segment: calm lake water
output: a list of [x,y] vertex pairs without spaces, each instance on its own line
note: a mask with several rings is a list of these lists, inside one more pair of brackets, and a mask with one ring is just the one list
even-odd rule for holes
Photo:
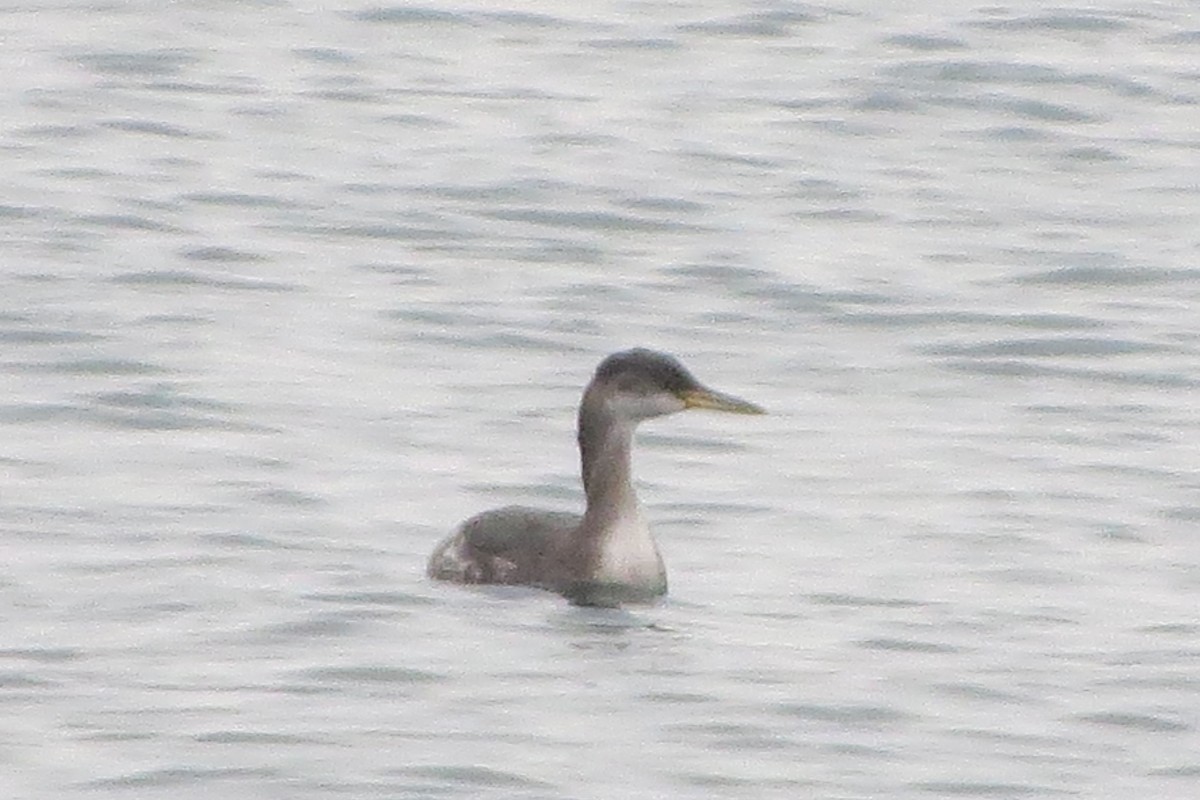
[[[1200,170],[1200,23],[1192,3],[970,4],[726,2],[471,3],[93,2],[8,3],[0,12],[5,108],[0,141],[0,794],[7,798],[913,798],[1192,798],[1200,796]],[[461,518],[502,503],[580,508],[573,422],[578,393],[603,355],[636,344],[674,352],[704,381],[770,408],[762,419],[691,413],[645,425],[636,454],[640,492],[671,573],[669,600],[616,612],[573,608],[545,592],[439,586],[422,577],[427,552]]]

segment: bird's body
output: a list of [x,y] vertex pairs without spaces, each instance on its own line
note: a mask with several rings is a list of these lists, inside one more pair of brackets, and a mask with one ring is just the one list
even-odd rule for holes
[[704,388],[680,363],[669,356],[641,348],[610,355],[600,365],[584,394],[579,410],[578,435],[587,505],[583,515],[512,506],[485,512],[467,520],[435,549],[427,569],[429,577],[465,584],[517,584],[553,590],[582,605],[613,605],[651,600],[667,592],[666,572],[656,544],[642,514],[631,479],[632,438],[637,422],[694,407],[743,413],[764,413],[756,405]]
[[432,578],[467,584],[515,584],[554,589],[562,582],[558,578],[564,545],[580,524],[582,516],[568,512],[555,512],[520,506],[508,506],[481,513],[463,522],[453,534],[441,542],[430,558],[428,573]]

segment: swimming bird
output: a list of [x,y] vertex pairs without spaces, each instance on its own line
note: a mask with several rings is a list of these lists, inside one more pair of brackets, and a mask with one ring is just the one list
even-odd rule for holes
[[428,577],[463,584],[499,584],[526,585],[558,592],[577,605],[615,606],[627,602],[647,602],[667,593],[666,571],[658,547],[643,516],[632,482],[631,459],[634,430],[641,421],[690,409],[706,409],[743,414],[764,414],[758,405],[704,387],[678,360],[664,353],[638,348],[611,354],[600,363],[583,394],[578,413],[577,432],[586,502],[584,515],[518,506],[509,506],[484,512],[465,521],[436,547],[427,565]]

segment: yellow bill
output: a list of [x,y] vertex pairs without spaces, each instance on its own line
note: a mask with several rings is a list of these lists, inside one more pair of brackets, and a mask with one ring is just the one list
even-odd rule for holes
[[688,409],[704,409],[732,413],[754,415],[759,415],[767,413],[762,407],[731,395],[704,388],[684,390],[680,396]]

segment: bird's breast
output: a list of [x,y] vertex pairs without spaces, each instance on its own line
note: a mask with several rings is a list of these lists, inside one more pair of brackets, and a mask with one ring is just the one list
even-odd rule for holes
[[616,517],[605,529],[600,539],[600,546],[594,574],[591,580],[607,584],[620,584],[649,587],[665,582],[665,573],[660,555],[650,530],[639,511],[635,509]]

